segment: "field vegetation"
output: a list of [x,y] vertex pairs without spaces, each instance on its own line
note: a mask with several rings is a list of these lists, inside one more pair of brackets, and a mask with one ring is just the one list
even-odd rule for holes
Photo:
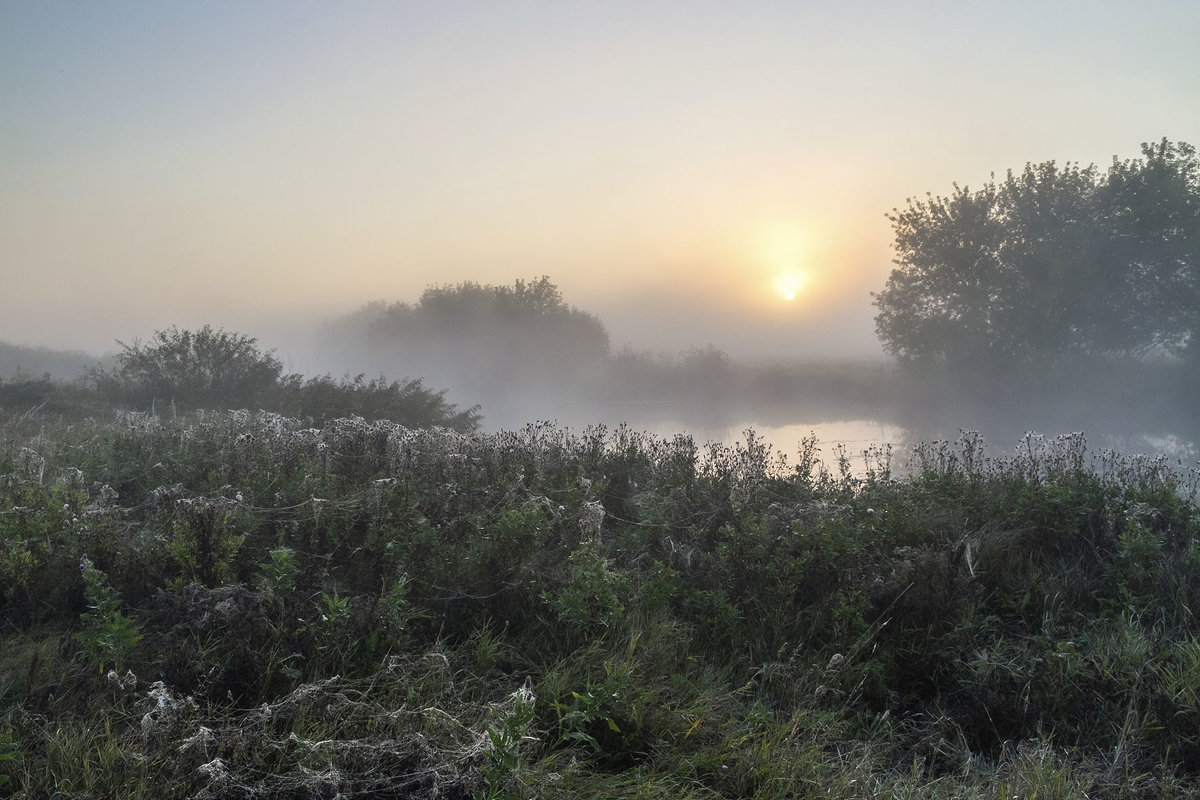
[[1083,438],[1028,439],[1008,458],[987,457],[978,435],[919,447],[893,469],[891,452],[824,453],[809,439],[787,460],[748,434],[735,448],[598,427],[572,432],[544,422],[495,435],[348,416],[317,421],[261,411],[121,412],[91,417],[9,406],[0,424],[0,791],[18,797],[318,797],[961,798],[1178,797],[1200,794],[1200,641],[1193,611],[1200,588],[1196,475],[1150,459],[1088,454]]

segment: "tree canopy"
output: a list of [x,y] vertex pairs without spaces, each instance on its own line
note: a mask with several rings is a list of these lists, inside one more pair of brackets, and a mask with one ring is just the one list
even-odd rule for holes
[[189,407],[246,407],[254,405],[275,386],[282,373],[282,363],[270,352],[262,352],[255,338],[206,326],[197,331],[181,330],[176,327],[158,331],[147,344],[135,339],[130,345],[119,341],[122,351],[116,355],[117,367],[114,375],[109,376],[127,400],[139,405],[149,405],[155,400],[162,402],[178,401]]
[[388,354],[391,370],[432,377],[474,393],[501,386],[566,383],[603,361],[609,353],[609,335],[597,317],[565,303],[557,286],[544,276],[531,281],[517,280],[510,286],[468,282],[427,288],[416,304],[402,303],[368,306],[362,313],[366,336],[374,352]]
[[1003,182],[993,178],[976,191],[956,185],[948,197],[930,195],[888,215],[895,232],[896,265],[882,291],[874,294],[877,333],[888,352],[904,361],[981,366],[1077,355],[1136,357],[1155,352],[1195,356],[1200,343],[1200,163],[1193,145],[1163,141],[1142,145],[1142,158],[1114,161],[1108,169],[1049,161],[1008,172]]
[[528,282],[519,279],[511,286],[481,284],[474,282],[428,287],[415,305],[399,303],[386,307],[372,325],[371,334],[374,341],[419,348],[425,342],[454,342],[458,347],[488,351],[535,353],[543,357],[596,359],[606,357],[609,347],[608,335],[599,319],[566,303],[556,285],[546,275]]

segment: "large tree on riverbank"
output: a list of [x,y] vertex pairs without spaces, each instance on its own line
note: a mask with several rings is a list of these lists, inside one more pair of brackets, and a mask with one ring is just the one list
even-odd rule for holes
[[956,186],[951,196],[912,200],[889,216],[895,232],[896,268],[875,298],[877,332],[886,350],[904,361],[980,366],[1029,362],[1070,355],[1137,356],[1156,351],[1180,354],[1200,350],[1200,161],[1193,146],[1164,140],[1142,146],[1142,158],[1115,162],[1106,170],[1050,161],[1026,166],[1019,174],[1010,170],[1003,181],[990,180],[977,190]]

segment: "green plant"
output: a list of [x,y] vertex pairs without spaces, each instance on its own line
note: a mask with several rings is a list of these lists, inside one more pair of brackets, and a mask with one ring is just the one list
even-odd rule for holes
[[16,766],[20,759],[19,745],[14,740],[11,731],[0,731],[0,789],[11,783],[11,770]]
[[44,543],[35,541],[31,542],[4,540],[0,552],[0,587],[0,599],[10,600],[29,586],[30,578],[39,564],[43,555]]
[[295,589],[295,579],[298,569],[298,564],[295,550],[288,547],[278,547],[268,552],[268,560],[261,565],[260,579],[264,588],[278,597],[289,593]]
[[569,556],[570,576],[568,582],[558,590],[542,592],[542,598],[562,621],[585,631],[600,627],[610,627],[622,617],[625,607],[621,598],[627,587],[627,578],[614,569],[602,555],[596,542],[586,542]]
[[167,550],[184,570],[187,578],[197,580],[205,586],[213,587],[225,582],[231,572],[230,562],[243,543],[244,536],[237,531],[232,521],[235,504],[223,498],[187,498],[176,501],[171,533],[166,544]]
[[351,614],[349,597],[341,597],[336,590],[331,594],[322,591],[319,605],[320,613],[321,624],[335,630],[347,624]]
[[601,740],[611,734],[621,735],[622,731],[617,719],[625,702],[626,685],[631,677],[627,666],[605,662],[605,678],[599,683],[588,682],[583,691],[571,691],[569,703],[555,701],[553,706],[558,715],[559,743],[587,743],[597,755],[605,751]]
[[[356,613],[350,596],[342,596],[335,590],[331,593],[322,591],[315,607],[315,613],[298,627],[297,633],[308,637],[310,651],[307,659],[310,671],[328,668],[345,671],[351,668],[356,657],[360,654],[364,640],[356,629]],[[284,674],[290,677],[299,677],[291,673],[293,666],[284,667]]]
[[865,478],[818,466],[779,470],[757,439],[738,450],[596,428],[578,436],[548,423],[502,433],[470,435],[347,418],[320,426],[267,413],[236,412],[160,418],[128,412],[110,421],[0,431],[0,570],[24,582],[0,603],[0,770],[18,796],[370,796],[516,798],[917,797],[1082,796],[1187,796],[1200,773],[1200,657],[1193,609],[1200,607],[1200,514],[1169,465],[1105,463],[1102,474],[1089,469],[1079,438],[1029,442],[1015,458],[992,457],[975,436],[924,451],[918,475]]
[[119,670],[132,649],[141,641],[142,635],[136,622],[119,611],[122,601],[114,590],[108,585],[105,573],[96,568],[88,557],[84,556],[80,562],[80,567],[88,610],[79,615],[84,627],[76,636],[76,640],[82,645],[85,658],[96,663],[101,674],[110,663]]
[[535,696],[527,683],[511,695],[508,703],[502,707],[498,725],[489,727],[486,732],[490,746],[487,755],[488,762],[482,770],[487,789],[479,796],[485,800],[518,800],[519,796],[506,790],[521,763],[520,746],[528,737],[528,731],[536,716]]
[[413,623],[428,616],[421,608],[410,600],[411,580],[405,571],[396,578],[383,586],[379,595],[377,623],[373,626],[368,638],[369,649],[373,651],[381,648],[390,649],[410,634]]

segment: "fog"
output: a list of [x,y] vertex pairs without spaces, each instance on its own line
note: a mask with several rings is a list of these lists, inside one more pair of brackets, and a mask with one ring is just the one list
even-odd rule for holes
[[[1200,131],[1194,76],[1200,72],[1200,5],[1170,0],[1153,16],[1131,0],[1082,17],[1073,3],[885,5],[729,4],[346,4],[302,7],[270,0],[217,13],[190,4],[78,7],[52,2],[0,6],[0,106],[15,110],[0,121],[0,341],[18,347],[0,354],[0,374],[48,371],[57,378],[162,329],[212,326],[256,337],[292,374],[416,378],[463,408],[479,404],[489,429],[549,418],[576,426],[625,419],[666,432],[677,427],[727,440],[746,425],[783,430],[782,447],[801,427],[849,423],[908,436],[946,435],[996,419],[996,440],[1012,439],[1027,428],[1185,435],[1188,384],[1175,373],[1126,375],[1130,396],[1094,378],[1120,371],[1104,360],[1039,367],[1059,382],[1034,374],[1004,375],[968,353],[982,332],[1000,330],[1010,351],[1023,329],[1063,353],[1184,353],[1187,339],[1177,326],[1152,343],[1112,344],[1096,331],[1111,317],[1123,333],[1140,325],[1099,300],[1059,325],[1053,312],[1075,284],[1088,291],[1099,275],[1069,248],[1008,264],[1027,286],[961,336],[940,333],[937,361],[992,375],[987,381],[896,368],[877,333],[873,301],[904,254],[887,215],[908,201],[981,185],[1027,163],[1098,164],[1137,157],[1138,143]],[[470,283],[498,287],[549,275],[567,305],[603,325],[607,347],[581,356],[559,332],[510,329],[462,311],[453,321],[400,320],[390,333],[351,324],[369,304],[417,304],[428,287]],[[1164,271],[1150,320],[1183,321],[1190,289]],[[1033,264],[1071,264],[1070,281],[1040,282]],[[1120,217],[1128,205],[1049,219],[1050,232],[1067,220]],[[902,320],[892,342],[897,353],[926,333]],[[1187,258],[1189,251],[1145,262],[1150,273]],[[53,357],[37,347],[84,352]],[[1080,330],[1100,344],[1070,340]]]
[[[1105,449],[1155,454],[1188,464],[1199,458],[1200,425],[1187,383],[1173,364],[1160,359],[994,375],[957,376],[904,369],[883,354],[868,309],[798,322],[777,318],[743,319],[709,310],[701,326],[694,305],[684,298],[644,297],[613,310],[611,318],[576,305],[548,279],[517,279],[517,286],[542,287],[553,312],[545,319],[508,318],[479,303],[458,302],[457,288],[472,286],[476,294],[510,289],[512,285],[441,284],[441,305],[422,315],[422,296],[365,303],[351,310],[241,329],[282,360],[285,373],[418,380],[461,408],[480,406],[483,430],[511,429],[544,419],[578,430],[598,424],[612,429],[622,424],[662,436],[691,435],[699,443],[734,444],[752,430],[779,453],[794,459],[801,439],[817,436],[825,463],[834,464],[839,446],[860,466],[868,449],[893,445],[898,468],[911,444],[959,437],[961,430],[979,430],[997,454],[1025,445],[1027,431],[1050,437],[1075,432],[1086,434],[1093,454]],[[89,352],[0,345],[0,378],[45,373],[65,382],[110,359],[118,343]],[[135,331],[122,341],[148,338],[154,331]],[[390,329],[379,320],[393,314]]]

